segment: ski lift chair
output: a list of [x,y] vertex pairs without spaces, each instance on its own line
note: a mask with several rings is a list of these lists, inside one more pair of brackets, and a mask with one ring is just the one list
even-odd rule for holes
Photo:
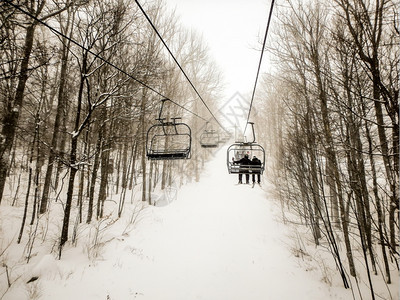
[[[255,138],[254,129],[253,123],[248,123],[252,125],[253,135],[253,142],[236,142],[227,148],[227,166],[229,174],[237,174],[244,173],[263,174],[265,167],[265,151],[263,147],[255,142]],[[261,161],[261,165],[256,165],[252,164],[248,165],[238,164],[237,162],[245,156],[246,154],[250,160],[255,156]]]
[[[246,172],[251,173],[258,173],[263,174],[265,167],[265,152],[263,147],[256,143],[237,142],[228,147],[227,152],[227,165],[229,174],[237,174]],[[252,165],[254,164],[246,165],[236,163],[246,155],[248,155],[250,160],[255,156],[261,161],[261,165]]]
[[206,148],[217,148],[219,144],[219,135],[217,131],[213,130],[206,130],[201,134],[200,139],[200,143],[201,147]]
[[152,125],[147,132],[146,143],[146,154],[149,160],[168,160],[189,159],[191,151],[191,130],[188,125],[180,121],[181,118],[171,118],[172,122],[167,122],[165,118],[161,118],[162,111],[164,102],[169,99],[164,99],[161,108],[157,124]]

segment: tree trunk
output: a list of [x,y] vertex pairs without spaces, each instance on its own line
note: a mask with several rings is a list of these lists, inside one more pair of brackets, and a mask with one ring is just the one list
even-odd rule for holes
[[129,145],[128,143],[124,143],[122,153],[122,188],[126,190],[127,186],[128,180],[127,182],[128,174],[128,149]]
[[146,201],[146,180],[147,182],[146,173],[146,132],[145,128],[146,128],[145,118],[146,96],[146,90],[144,89],[143,88],[142,93],[141,109],[140,122],[141,138],[142,148],[141,155],[142,177],[142,201]]
[[[28,182],[25,200],[24,214],[23,215],[22,222],[17,243],[19,244],[21,241],[25,224],[27,215],[27,213],[29,202],[30,191],[32,182],[32,178],[33,168],[32,169],[34,152],[36,142],[37,134],[37,130],[35,130],[34,138],[32,144],[30,152],[30,155],[28,169]],[[37,127],[36,125],[35,128]]]
[[331,170],[333,170],[333,167],[330,160],[327,160],[326,165],[326,170],[327,184],[329,188],[329,192],[331,207],[331,213],[333,221],[334,226],[339,229],[341,228],[340,223],[339,212],[338,199],[335,181],[334,174],[332,174]]
[[152,160],[150,163],[149,175],[148,184],[148,201],[149,205],[152,205],[152,199],[151,195],[152,189],[152,177],[154,169],[154,163]]
[[329,113],[327,104],[328,100],[323,84],[321,73],[321,69],[319,61],[319,55],[317,51],[313,55],[313,60],[315,76],[317,83],[323,126],[323,131],[326,142],[325,148],[327,159],[329,160],[329,164],[333,169],[330,173],[334,175],[335,180],[337,187],[339,203],[339,208],[340,208],[343,233],[346,247],[346,252],[348,260],[350,270],[350,274],[354,277],[356,276],[355,266],[353,258],[349,236],[348,223],[346,217],[344,201],[342,191],[342,185],[335,152],[331,129],[330,126]]
[[89,196],[88,210],[86,223],[90,223],[92,219],[93,213],[93,208],[95,189],[97,178],[98,169],[100,164],[100,155],[102,138],[101,131],[100,132],[97,141],[95,154],[91,177]]
[[74,130],[72,134],[71,143],[70,155],[69,162],[70,175],[68,183],[67,197],[64,210],[64,216],[61,235],[60,242],[59,253],[59,257],[61,257],[62,248],[68,239],[69,223],[71,209],[73,196],[75,177],[78,168],[76,165],[77,161],[76,159],[78,144],[79,133],[80,119],[82,106],[83,94],[83,90],[86,79],[87,53],[83,59],[82,75],[81,75],[79,88],[78,95],[78,104],[75,119]]
[[[101,165],[100,172],[101,172],[99,193],[97,205],[97,218],[102,218],[104,213],[104,205],[107,195],[108,177],[109,169],[109,165],[110,149],[109,140],[108,136],[109,136],[108,130],[107,123],[102,124],[100,129],[101,133],[101,151],[100,155],[101,161]],[[107,120],[107,109],[105,105],[101,106],[101,111],[100,115],[102,120]]]
[[[116,177],[116,181],[115,185],[116,193],[117,195],[119,193],[120,181],[121,180],[125,180],[119,175],[120,173],[121,168],[122,152],[122,148],[125,144],[125,142],[123,146],[120,142],[118,145],[117,156],[117,164]],[[129,176],[129,174],[125,175],[128,176]]]
[[10,156],[15,137],[16,129],[19,120],[20,112],[22,107],[26,83],[28,79],[29,67],[29,61],[33,46],[35,27],[36,29],[36,23],[32,23],[27,27],[26,31],[24,48],[20,71],[18,78],[18,83],[14,100],[8,102],[3,120],[0,142],[0,204],[2,199],[7,175],[9,170]]
[[129,190],[132,190],[134,182],[136,186],[136,168],[135,170],[136,165],[136,161],[138,145],[137,141],[134,141],[132,145],[132,149],[131,150],[133,154],[132,162],[132,166],[130,174],[129,185]]
[[[69,40],[63,39],[62,45],[61,62],[60,78],[58,94],[58,103],[56,113],[52,139],[48,161],[43,190],[39,212],[42,214],[47,211],[49,193],[55,160],[59,151],[58,146],[63,116],[66,106],[66,98],[64,94],[67,78],[67,72],[69,52],[70,42]],[[70,22],[70,13],[68,19],[66,26],[68,29]],[[72,34],[72,26],[71,28],[70,37]]]
[[[377,215],[378,215],[378,230],[382,254],[383,259],[385,268],[386,283],[391,284],[391,277],[389,264],[387,256],[386,247],[385,248],[387,238],[385,238],[383,227],[385,223],[384,220],[384,215],[382,209],[381,200],[378,191],[378,183],[375,163],[375,159],[373,153],[373,145],[369,127],[367,120],[364,124],[366,136],[368,143],[368,147],[369,159],[371,167],[372,178],[373,188],[373,194],[375,199]],[[362,103],[363,114],[366,115],[365,109],[365,105]]]

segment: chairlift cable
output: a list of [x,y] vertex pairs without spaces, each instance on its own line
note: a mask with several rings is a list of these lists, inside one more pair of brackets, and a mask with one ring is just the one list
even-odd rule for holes
[[218,120],[211,111],[210,109],[188,76],[180,64],[177,60],[172,52],[164,40],[151,20],[143,8],[138,1],[139,0],[135,0],[136,3],[151,26],[165,47],[171,56],[174,61],[181,71],[197,95],[213,118],[221,128],[225,131],[227,131],[220,123]]
[[266,41],[269,29],[271,19],[274,5],[275,0],[272,0],[270,10],[268,19],[262,47],[261,52],[260,58],[258,66],[257,73],[253,90],[250,104],[247,120],[244,131],[243,135],[245,134],[250,117],[256,89],[259,75],[263,57],[264,49],[265,49]]
[[199,115],[176,102],[172,100],[158,91],[142,81],[136,78],[116,65],[89,49],[73,39],[69,37],[53,27],[49,25],[35,16],[30,13],[19,6],[11,2],[11,0],[3,0],[24,14],[28,16],[46,27],[55,34],[56,34],[68,40],[77,46],[91,54],[100,60],[118,71],[127,76],[135,81],[163,98],[167,99],[174,104],[190,113],[199,118],[205,121],[208,121]]
[[[258,181],[260,184],[260,177],[263,173],[265,168],[265,151],[263,147],[255,142],[254,123],[250,122],[249,121],[258,79],[260,71],[263,55],[272,14],[274,4],[274,0],[272,0],[269,15],[262,48],[255,81],[246,124],[243,135],[245,135],[248,123],[252,125],[253,138],[253,142],[236,142],[227,149],[227,166],[229,174],[239,174],[239,183],[242,183],[242,178],[243,174],[246,174],[246,180],[249,181],[249,175],[251,172],[254,183],[256,174],[258,177]],[[248,155],[254,155],[255,158],[259,157],[258,164],[248,160]],[[235,156],[242,156],[241,160],[235,160]],[[247,163],[245,159],[247,156]]]

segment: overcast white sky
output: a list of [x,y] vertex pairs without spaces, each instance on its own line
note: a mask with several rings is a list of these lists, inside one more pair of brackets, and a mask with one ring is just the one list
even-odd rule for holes
[[[260,56],[260,52],[254,49],[261,47],[258,41],[262,41],[264,34],[270,7],[270,0],[164,0],[171,9],[175,9],[183,24],[189,28],[193,28],[201,34],[208,45],[211,53],[219,67],[223,71],[226,83],[226,90],[223,96],[228,100],[236,91],[244,95],[251,93],[253,88]],[[264,59],[263,66],[267,63]]]

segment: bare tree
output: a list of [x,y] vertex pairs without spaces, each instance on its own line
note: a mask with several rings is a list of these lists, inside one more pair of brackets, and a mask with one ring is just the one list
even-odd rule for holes
[[[45,21],[50,18],[61,13],[73,4],[69,1],[61,8],[56,8],[47,12],[44,11],[46,1],[44,0],[34,2],[30,5],[24,5],[20,6],[24,9],[24,13],[21,17],[27,25],[24,29],[25,35],[23,49],[21,55],[18,76],[17,74],[18,81],[15,92],[15,94],[9,94],[9,99],[6,100],[6,104],[4,105],[5,111],[2,121],[2,128],[0,144],[0,202],[2,197],[7,173],[9,169],[10,152],[15,139],[15,133],[24,99],[24,94],[29,75],[31,53],[33,48],[35,35],[35,31],[40,21]],[[2,6],[7,6],[12,4],[7,4],[3,3]],[[6,9],[6,15],[8,15],[10,11]],[[13,9],[17,6],[12,5]]]
[[[65,90],[66,86],[69,55],[69,49],[71,45],[71,41],[64,37],[61,37],[61,44],[62,46],[60,56],[61,65],[60,68],[60,75],[58,87],[58,99],[52,139],[45,178],[40,206],[40,214],[46,212],[48,204],[49,194],[53,171],[54,164],[59,152],[59,142],[61,126],[66,107],[66,92]],[[68,9],[65,24],[62,23],[62,18],[60,18],[60,29],[63,34],[70,37],[72,36],[73,27],[74,11],[73,9]]]
[[[310,226],[316,245],[320,238],[326,239],[340,271],[346,288],[348,284],[341,262],[336,231],[340,230],[343,236],[351,276],[356,276],[353,254],[357,249],[351,247],[351,239],[363,245],[361,252],[364,258],[365,271],[369,279],[369,289],[374,299],[374,288],[371,274],[383,269],[388,283],[391,283],[387,250],[393,255],[398,256],[396,235],[398,218],[393,212],[399,207],[393,201],[398,189],[396,168],[398,148],[392,147],[398,142],[398,110],[398,74],[394,67],[398,62],[399,47],[394,47],[392,43],[396,34],[392,23],[385,16],[394,16],[393,1],[339,1],[329,11],[318,3],[306,4],[288,0],[279,18],[280,26],[275,50],[279,69],[276,77],[269,76],[268,91],[269,105],[277,107],[276,101],[283,108],[278,114],[285,120],[280,125],[273,114],[269,123],[274,136],[278,131],[281,138],[278,146],[285,150],[278,154],[271,151],[277,163],[279,178],[275,180],[280,190],[282,201],[297,212],[306,225]],[[376,245],[373,240],[379,240],[385,268],[380,268],[380,260],[376,259]],[[270,92],[273,85],[286,90],[283,97]],[[321,236],[316,235],[319,227],[321,231]],[[379,177],[385,181],[378,183]],[[339,217],[341,226],[337,226]],[[271,111],[276,114],[276,108]]]
[[[80,18],[79,22],[82,29],[80,36],[81,44],[87,46],[82,49],[81,56],[79,57],[80,73],[79,89],[77,97],[77,101],[76,112],[73,131],[71,135],[71,141],[69,159],[69,170],[70,174],[69,178],[67,196],[64,213],[64,217],[60,243],[60,257],[62,247],[68,239],[68,231],[71,208],[74,189],[75,176],[78,171],[81,164],[87,163],[79,160],[77,156],[79,137],[90,121],[93,114],[96,108],[104,106],[108,99],[114,95],[120,88],[120,83],[110,86],[106,86],[100,85],[93,95],[90,92],[90,77],[99,72],[104,76],[104,63],[95,57],[91,56],[92,51],[104,57],[107,55],[109,59],[112,54],[112,47],[107,43],[112,43],[111,36],[118,32],[113,31],[116,20],[112,6],[107,6],[108,3],[99,3],[93,11],[90,7],[86,7],[85,19]],[[108,158],[103,150],[102,161],[103,167],[107,169],[107,164]],[[111,74],[107,74],[103,79],[114,76],[115,70]],[[84,105],[84,97],[87,100],[86,113]]]
[[[336,2],[339,6],[341,10],[340,14],[343,18],[351,35],[350,43],[352,43],[357,51],[359,59],[363,62],[363,66],[370,75],[372,86],[372,100],[374,105],[376,122],[383,162],[386,171],[386,175],[391,192],[390,199],[389,223],[390,231],[390,245],[395,252],[396,244],[395,211],[399,209],[398,196],[398,171],[399,167],[398,162],[399,123],[399,112],[398,99],[399,95],[398,80],[392,80],[398,77],[398,73],[392,68],[393,64],[390,60],[397,60],[395,53],[388,52],[386,58],[383,54],[386,52],[385,37],[389,32],[388,38],[389,47],[394,50],[390,44],[393,40],[393,36],[396,35],[394,26],[385,26],[385,15],[394,16],[394,12],[395,2],[388,0],[378,0],[367,3],[361,0],[347,1],[337,0]],[[391,129],[392,143],[387,139],[387,126],[384,120],[383,105],[386,110],[387,115],[391,121]],[[384,74],[383,68],[382,64],[388,65],[393,74]]]

